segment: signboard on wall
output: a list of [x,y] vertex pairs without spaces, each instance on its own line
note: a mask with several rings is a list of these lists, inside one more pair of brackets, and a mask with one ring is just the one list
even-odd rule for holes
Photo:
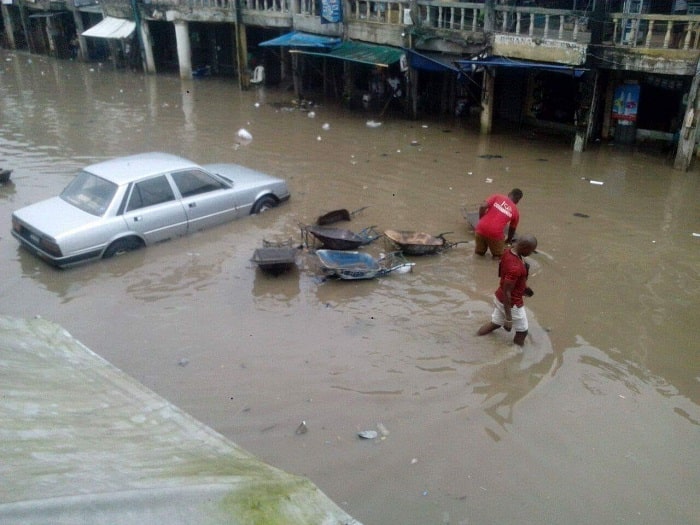
[[636,122],[639,102],[640,88],[639,84],[623,84],[616,88],[613,100],[612,118],[619,121]]
[[342,7],[341,0],[322,0],[321,5],[321,23],[338,23],[342,22]]

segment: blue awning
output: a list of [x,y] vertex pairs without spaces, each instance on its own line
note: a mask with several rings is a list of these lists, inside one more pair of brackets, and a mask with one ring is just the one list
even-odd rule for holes
[[456,61],[457,66],[461,68],[465,73],[474,71],[478,67],[490,67],[527,68],[569,74],[578,78],[584,74],[588,69],[567,65],[539,62],[526,61],[510,59],[505,57],[489,57],[489,58],[474,60],[462,60]]
[[463,71],[454,64],[461,58],[453,55],[446,55],[441,53],[429,52],[418,52],[411,49],[405,48],[408,58],[410,68],[426,71],[439,72],[450,71],[459,74]]
[[258,44],[259,46],[268,47],[276,46],[283,47],[320,48],[331,48],[340,44],[342,39],[335,37],[330,37],[294,31],[280,36],[276,38]]

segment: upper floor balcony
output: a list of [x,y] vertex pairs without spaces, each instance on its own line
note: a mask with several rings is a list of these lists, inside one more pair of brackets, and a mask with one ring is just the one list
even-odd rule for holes
[[[700,15],[601,13],[602,20],[596,25],[591,11],[555,9],[533,6],[494,5],[490,12],[483,2],[467,2],[444,0],[343,0],[343,21],[330,24],[321,22],[321,0],[139,0],[145,19],[160,11],[176,12],[180,19],[196,21],[238,21],[236,10],[240,9],[240,19],[244,24],[350,38],[380,44],[465,54],[488,48],[489,54],[578,65],[585,63],[593,48],[604,68],[607,60],[617,68],[665,68],[677,74],[689,74],[700,54]],[[105,12],[113,16],[128,16],[132,6],[129,0],[101,0]],[[108,12],[121,7],[122,14]]]

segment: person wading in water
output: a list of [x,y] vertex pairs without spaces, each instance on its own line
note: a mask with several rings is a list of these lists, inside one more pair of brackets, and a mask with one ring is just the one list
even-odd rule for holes
[[478,330],[477,335],[482,336],[490,333],[502,326],[508,332],[515,328],[514,344],[523,346],[528,330],[528,323],[524,305],[523,296],[533,296],[533,291],[527,287],[528,266],[523,259],[533,253],[537,247],[537,239],[531,235],[526,235],[521,238],[509,249],[504,253],[499,263],[499,273],[500,281],[499,286],[495,293],[495,305],[490,322],[485,324]]

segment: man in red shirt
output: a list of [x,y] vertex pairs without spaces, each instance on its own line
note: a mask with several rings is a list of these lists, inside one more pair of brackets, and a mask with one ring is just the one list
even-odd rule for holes
[[534,293],[527,287],[528,267],[523,259],[535,251],[537,244],[537,239],[531,235],[526,235],[519,239],[515,244],[503,254],[499,264],[499,273],[500,281],[499,286],[495,293],[495,306],[490,322],[482,326],[476,333],[480,336],[488,334],[502,326],[507,331],[515,329],[514,343],[522,347],[529,329],[522,295],[530,296]]
[[[519,222],[519,212],[516,206],[523,196],[523,192],[515,187],[508,195],[494,194],[481,204],[479,211],[479,220],[475,229],[475,254],[480,255],[485,255],[486,251],[490,250],[493,258],[500,258],[504,253],[505,245],[511,243]],[[508,226],[507,236],[504,241],[504,229]]]

